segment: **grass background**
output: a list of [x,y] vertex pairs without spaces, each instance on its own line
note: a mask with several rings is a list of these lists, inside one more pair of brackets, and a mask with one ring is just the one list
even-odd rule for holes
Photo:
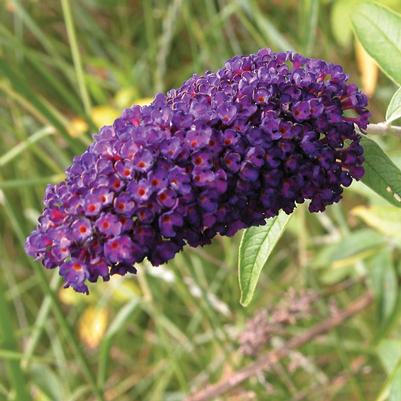
[[[131,103],[145,103],[157,92],[178,86],[193,73],[218,69],[231,55],[252,53],[265,46],[278,50],[291,49],[343,65],[355,83],[376,81],[374,73],[367,71],[365,58],[355,58],[355,43],[349,25],[349,0],[231,0],[81,0],[2,0],[0,10],[0,400],[78,401],[83,400],[182,400],[192,390],[206,386],[253,360],[239,353],[238,335],[257,310],[278,304],[289,288],[312,289],[325,295],[346,282],[344,290],[320,297],[313,316],[292,326],[264,347],[268,349],[326,317],[334,303],[342,308],[371,287],[377,297],[374,306],[339,329],[302,348],[303,366],[291,372],[288,360],[223,398],[227,400],[378,400],[387,376],[395,377],[394,368],[401,351],[398,279],[400,272],[401,212],[385,204],[360,183],[346,190],[343,203],[330,207],[325,214],[311,215],[301,205],[262,274],[254,302],[246,310],[240,306],[236,267],[239,238],[216,238],[213,245],[200,249],[187,249],[166,266],[155,268],[144,263],[137,277],[113,278],[110,283],[91,285],[91,295],[85,296],[61,289],[57,272],[47,271],[23,254],[24,237],[32,230],[40,211],[45,184],[63,180],[63,171],[91,140],[90,133],[112,120]],[[396,87],[381,74],[369,100],[375,123],[383,120],[387,103]],[[397,162],[401,161],[399,138],[382,137],[376,138]],[[384,2],[399,10],[399,1]]]

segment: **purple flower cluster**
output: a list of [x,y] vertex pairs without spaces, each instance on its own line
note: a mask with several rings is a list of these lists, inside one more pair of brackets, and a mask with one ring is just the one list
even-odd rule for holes
[[103,127],[87,150],[73,161],[72,165],[66,172],[66,180],[60,184],[48,186],[44,199],[45,207],[37,228],[27,239],[26,250],[49,268],[59,267],[66,284],[81,292],[88,292],[87,281],[96,281],[100,275],[105,281],[112,274],[135,272],[134,264],[146,258],[155,266],[170,260],[186,244],[194,247],[209,243],[216,234],[231,236],[240,229],[262,223],[282,210],[291,214],[296,204],[308,199],[310,212],[323,211],[326,206],[339,201],[344,188],[363,175],[363,151],[354,124],[366,129],[368,118],[367,99],[356,86],[347,83],[348,77],[340,66],[315,59],[309,59],[293,52],[275,53],[268,49],[261,49],[256,55],[232,58],[216,73],[208,72],[201,76],[195,75],[178,88],[156,96],[151,105],[130,107],[110,126]]

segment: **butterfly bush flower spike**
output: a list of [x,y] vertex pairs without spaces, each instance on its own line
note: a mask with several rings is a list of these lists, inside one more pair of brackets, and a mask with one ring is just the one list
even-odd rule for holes
[[281,210],[291,214],[296,204],[309,200],[309,211],[317,212],[340,200],[344,188],[363,176],[363,152],[355,126],[364,129],[368,124],[367,98],[356,86],[348,83],[348,77],[340,66],[320,60],[306,58],[293,52],[275,53],[268,49],[249,56],[232,58],[218,71],[193,76],[179,88],[157,96],[149,106],[134,106],[128,109],[110,126],[103,127],[83,154],[75,158],[62,183],[48,186],[44,199],[44,208],[38,226],[26,241],[26,252],[41,261],[46,268],[59,268],[66,285],[80,292],[88,293],[87,281],[108,280],[111,274],[135,273],[135,264],[146,258],[154,265],[165,263],[187,244],[194,247],[208,244],[216,234],[231,236],[243,228],[262,224]]

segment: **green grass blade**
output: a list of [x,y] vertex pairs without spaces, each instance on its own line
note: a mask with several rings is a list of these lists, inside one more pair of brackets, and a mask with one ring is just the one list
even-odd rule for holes
[[[0,313],[1,319],[0,330],[2,342],[2,346],[4,350],[13,353],[17,352],[18,348],[14,333],[15,333],[12,323],[11,313],[4,297],[5,292],[4,289],[0,288]],[[11,382],[16,396],[16,400],[21,401],[30,401],[31,399],[25,378],[22,371],[18,360],[11,358],[6,363]]]
[[[51,287],[42,266],[34,262],[27,256],[27,261],[37,275],[44,293],[51,299],[52,308],[62,331],[69,340],[72,348],[80,365],[82,371],[91,386],[94,395],[97,401],[105,401],[103,393],[99,389],[96,384],[96,381],[88,361],[82,349],[80,344],[73,331],[58,301],[55,293]],[[4,198],[4,206],[8,217],[21,246],[24,247],[25,237],[22,228],[16,216],[14,209],[8,201],[7,198]]]
[[179,12],[182,5],[182,0],[174,0],[170,4],[165,18],[163,22],[163,31],[161,37],[160,36],[159,50],[157,58],[155,82],[157,91],[164,91],[164,76],[166,71],[168,55],[169,55],[172,41],[175,33],[177,17]]
[[303,0],[300,7],[301,13],[301,45],[302,51],[306,56],[310,56],[313,52],[314,46],[316,40],[317,34],[317,30],[319,11],[319,6],[320,0]]
[[101,343],[99,353],[99,360],[97,380],[97,384],[101,389],[104,387],[107,373],[107,369],[109,357],[109,353],[112,343],[112,341],[115,335],[121,328],[139,304],[139,299],[134,299],[126,304],[118,313],[111,324]]
[[60,49],[64,43],[56,43],[49,38],[49,35],[46,34],[31,16],[25,9],[20,0],[13,0],[13,4],[15,5],[16,14],[18,17],[26,26],[33,35],[39,42],[43,47],[49,55],[53,59],[59,70],[72,84],[73,82],[72,76],[70,74],[66,74],[66,70],[68,65],[63,59],[61,55]]
[[[35,321],[32,334],[28,340],[28,344],[24,353],[24,355],[21,361],[21,365],[25,370],[29,365],[33,359],[33,355],[43,332],[45,327],[46,322],[49,316],[51,309],[51,299],[49,295],[46,295],[39,310],[36,321]],[[53,277],[50,286],[54,292],[60,285],[61,277],[56,273]]]
[[271,47],[277,50],[284,51],[293,49],[293,47],[287,39],[278,30],[267,15],[262,12],[257,4],[254,0],[247,2],[240,2],[244,10],[247,14],[249,19],[253,20],[256,26],[263,36],[264,38],[264,47]]
[[32,135],[26,140],[18,144],[4,154],[4,155],[0,156],[0,167],[4,167],[8,163],[14,159],[27,149],[33,144],[50,135],[54,135],[54,131],[53,127],[45,127]]
[[[42,52],[25,47],[22,42],[15,38],[13,34],[4,26],[0,26],[0,42],[6,47],[10,49],[16,49],[21,52],[25,59],[24,67],[28,70],[30,68],[41,76],[47,82],[41,82],[41,86],[45,87],[58,94],[75,113],[80,114],[83,112],[79,104],[79,97],[77,97],[75,92],[72,92],[70,86],[61,81],[54,73],[54,67],[58,67],[54,60],[54,59]],[[73,70],[69,64],[63,61],[63,73],[67,80],[70,75],[73,75]]]
[[60,119],[60,115],[42,99],[35,93],[31,89],[22,76],[10,67],[7,63],[0,59],[0,72],[9,79],[9,80],[16,92],[23,96],[23,98],[28,99],[38,112],[45,116],[49,123],[55,127],[59,131],[70,146],[78,152],[80,149],[75,141],[69,134],[67,130],[67,125],[66,121]]
[[0,181],[0,189],[19,188],[26,186],[36,186],[40,184],[44,185],[47,184],[56,183],[64,179],[64,174],[57,174],[50,176],[44,177],[40,177],[29,179],[19,179],[3,181]]
[[65,24],[67,32],[72,56],[77,78],[79,90],[84,108],[87,116],[90,116],[91,108],[90,100],[85,83],[85,79],[83,71],[81,58],[78,46],[73,20],[70,4],[69,0],[61,0]]

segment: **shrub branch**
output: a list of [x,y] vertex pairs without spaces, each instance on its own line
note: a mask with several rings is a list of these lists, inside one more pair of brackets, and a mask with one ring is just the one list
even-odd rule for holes
[[317,337],[330,331],[336,327],[342,324],[347,320],[365,309],[371,304],[373,297],[371,293],[367,292],[350,305],[345,309],[338,312],[331,316],[323,322],[317,324],[310,329],[299,335],[295,336],[279,348],[266,353],[254,362],[223,379],[219,382],[209,386],[187,397],[185,401],[203,401],[212,400],[242,383],[248,379],[271,367],[279,361],[288,355],[290,351],[299,348]]

